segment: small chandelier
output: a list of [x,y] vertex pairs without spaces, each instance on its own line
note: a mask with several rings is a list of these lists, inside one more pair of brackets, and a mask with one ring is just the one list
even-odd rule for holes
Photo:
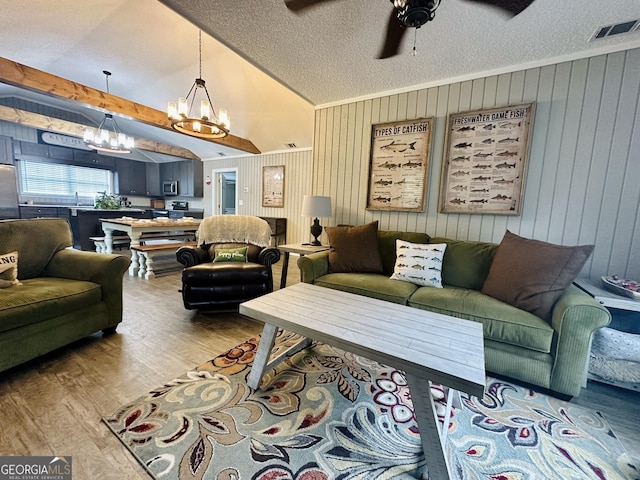
[[[219,117],[216,117],[209,94],[206,87],[205,82],[202,78],[202,45],[201,36],[202,32],[200,30],[199,35],[199,76],[193,84],[186,97],[180,97],[177,102],[168,102],[168,117],[174,130],[192,136],[203,138],[222,138],[228,135],[230,128],[230,122],[226,109],[219,108]],[[200,117],[194,117],[191,113],[200,89],[204,90],[204,95],[207,99],[202,98],[200,102]]]
[[[110,153],[121,153],[123,154],[130,153],[134,147],[134,138],[121,132],[112,114],[106,113],[104,118],[97,129],[87,127],[84,132],[83,139],[86,145],[91,148],[98,151]],[[106,81],[107,93],[109,93],[109,87],[108,80],[111,72],[104,70],[103,72],[106,77]]]

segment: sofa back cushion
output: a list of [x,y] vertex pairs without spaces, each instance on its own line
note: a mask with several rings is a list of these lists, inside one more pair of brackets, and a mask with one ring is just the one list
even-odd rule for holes
[[39,218],[37,219],[21,219],[0,221],[0,253],[18,251],[18,279],[23,280],[38,277],[56,252],[73,245],[72,235],[69,223],[66,219],[56,218]]
[[330,249],[328,257],[328,269],[330,273],[384,273],[377,239],[378,227],[378,220],[364,225],[356,226],[346,226],[326,227],[325,230],[329,239]]
[[443,259],[442,272],[442,284],[447,285],[476,290],[481,290],[490,270],[497,249],[497,245],[492,243],[456,240],[442,237],[435,237],[431,239],[431,243],[446,243],[447,245]]
[[393,274],[396,260],[396,240],[400,239],[406,242],[418,244],[423,244],[430,243],[430,237],[427,233],[413,232],[387,231],[378,231],[378,240],[379,248],[382,259],[384,273],[389,276]]

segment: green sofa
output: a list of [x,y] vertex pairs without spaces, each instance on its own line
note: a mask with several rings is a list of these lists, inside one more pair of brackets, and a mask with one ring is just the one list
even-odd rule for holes
[[[565,398],[579,395],[585,381],[592,333],[610,322],[610,313],[596,301],[573,284],[568,288],[554,306],[550,322],[480,292],[489,272],[498,244],[464,241],[442,238],[432,238],[424,233],[378,231],[378,240],[385,274],[369,273],[329,273],[329,250],[298,258],[298,264],[303,282],[341,290],[483,323],[485,350],[485,367],[487,372],[515,379],[548,389]],[[444,288],[421,287],[412,283],[388,278],[394,272],[396,239],[414,243],[447,243],[442,263],[442,283]]]
[[70,226],[67,220],[55,218],[7,220],[0,221],[0,255],[17,251],[17,279],[22,284],[0,289],[0,372],[101,330],[106,333],[114,331],[122,318],[122,278],[131,261],[124,256],[74,250],[69,248],[73,244]]

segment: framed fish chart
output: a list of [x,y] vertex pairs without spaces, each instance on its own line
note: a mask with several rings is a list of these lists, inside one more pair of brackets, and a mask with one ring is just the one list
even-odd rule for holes
[[285,169],[284,165],[278,165],[276,166],[263,166],[262,193],[262,207],[284,207],[284,177]]
[[445,157],[443,165],[440,190],[440,213],[491,214],[520,215],[530,146],[532,126],[535,113],[535,103],[474,111],[449,115],[445,144]]
[[425,208],[425,198],[431,146],[433,118],[422,118],[414,120],[372,125],[371,144],[371,153],[367,202],[367,210],[422,212]]

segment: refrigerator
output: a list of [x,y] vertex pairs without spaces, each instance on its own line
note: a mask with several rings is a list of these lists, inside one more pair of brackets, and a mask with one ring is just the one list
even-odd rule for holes
[[0,164],[0,220],[5,219],[15,219],[20,218],[18,202],[17,181],[15,169],[14,165],[8,165]]

